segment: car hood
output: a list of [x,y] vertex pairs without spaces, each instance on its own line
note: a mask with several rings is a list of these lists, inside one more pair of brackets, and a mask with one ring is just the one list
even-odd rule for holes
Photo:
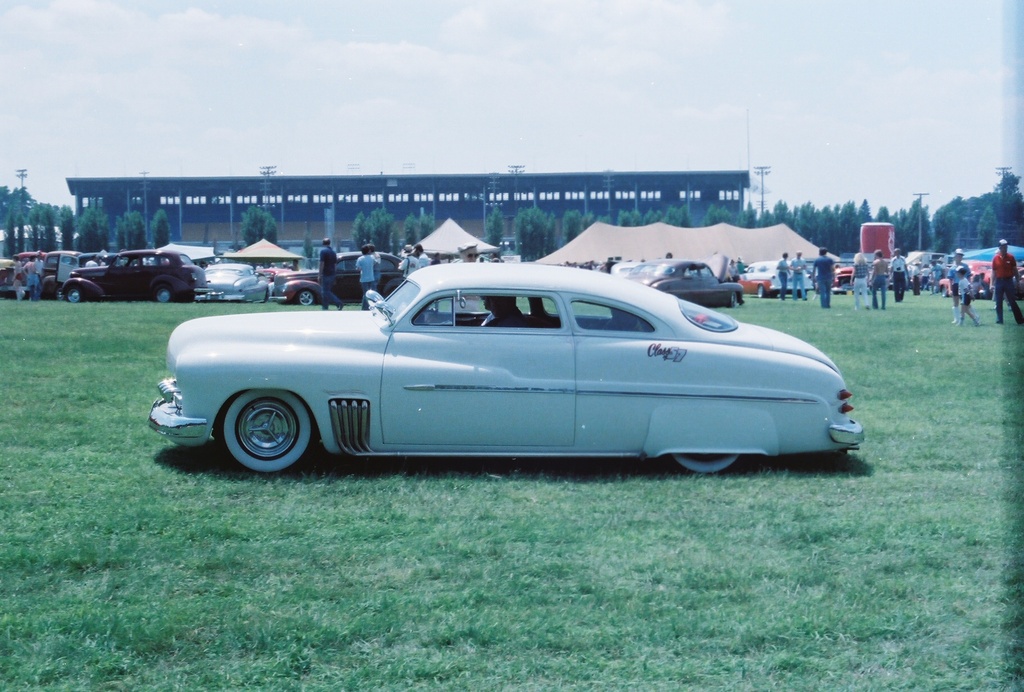
[[74,277],[89,279],[102,276],[107,272],[108,267],[104,266],[100,266],[98,267],[81,267],[73,270],[69,276]]
[[190,320],[178,326],[169,338],[166,362],[173,372],[179,360],[186,353],[207,358],[217,358],[221,354],[230,354],[234,359],[247,352],[258,353],[346,348],[373,348],[383,353],[383,345],[387,338],[379,318],[369,311],[334,312],[317,310],[288,314],[275,313],[271,314],[262,313],[209,317]]

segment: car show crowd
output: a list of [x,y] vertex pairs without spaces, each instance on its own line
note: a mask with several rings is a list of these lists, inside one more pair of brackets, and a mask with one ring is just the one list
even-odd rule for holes
[[[418,268],[444,262],[503,262],[500,252],[480,252],[476,243],[464,243],[453,253],[426,252],[422,244],[406,245],[399,256],[379,252],[369,243],[356,252],[338,253],[325,238],[316,271],[221,262],[193,264],[184,254],[163,252],[175,259],[158,258],[159,250],[126,251],[121,253],[22,252],[10,260],[0,260],[0,292],[19,301],[58,297],[73,302],[110,298],[167,300],[271,300],[302,305],[339,306],[356,302],[368,310],[367,292],[374,291],[386,295]],[[1004,238],[991,259],[965,260],[961,248],[950,255],[917,252],[906,258],[898,247],[888,256],[881,250],[857,253],[837,261],[823,246],[814,260],[807,260],[801,251],[781,253],[780,259],[745,263],[741,257],[725,258],[717,255],[704,261],[674,259],[671,252],[656,260],[624,261],[619,258],[570,265],[629,278],[708,307],[733,307],[743,303],[744,295],[806,302],[811,291],[815,292],[822,308],[831,308],[831,294],[854,292],[854,310],[886,310],[890,305],[888,294],[892,291],[892,304],[902,303],[907,293],[935,295],[952,298],[953,324],[962,324],[966,315],[976,324],[982,323],[972,302],[992,299],[997,323],[1004,323],[1004,304],[1008,306],[1017,324],[1024,323],[1018,300],[1024,298],[1024,259],[1013,256]],[[117,271],[121,267],[149,276],[143,283]],[[131,281],[138,284],[122,291],[119,284]]]

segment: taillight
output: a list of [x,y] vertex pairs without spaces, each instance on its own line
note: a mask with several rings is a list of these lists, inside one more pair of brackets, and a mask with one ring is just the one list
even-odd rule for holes
[[840,413],[846,414],[854,410],[854,407],[847,401],[854,395],[849,391],[843,388],[838,394],[838,399],[842,402],[839,408]]

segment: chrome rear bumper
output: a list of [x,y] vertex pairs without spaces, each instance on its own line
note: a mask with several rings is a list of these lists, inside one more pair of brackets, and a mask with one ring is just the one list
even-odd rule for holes
[[863,426],[855,421],[850,420],[848,424],[834,424],[830,426],[829,431],[830,436],[833,441],[851,448],[856,448],[865,438]]

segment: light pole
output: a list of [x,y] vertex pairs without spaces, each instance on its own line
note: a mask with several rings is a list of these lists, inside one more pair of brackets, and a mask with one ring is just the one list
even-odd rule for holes
[[270,177],[276,174],[276,165],[260,167],[260,172],[263,177],[262,190],[263,198],[262,200],[264,209],[267,209],[269,205]]
[[141,171],[139,176],[142,176],[142,190],[144,206],[144,214],[145,232],[147,247],[152,243],[152,239],[150,235],[150,227],[148,213],[148,181],[146,177],[148,175],[148,171]]
[[513,208],[513,214],[518,215],[518,183],[517,179],[520,174],[522,174],[525,169],[525,165],[519,164],[508,165],[508,172],[513,178],[514,185],[513,198],[514,203]]
[[753,168],[760,177],[760,209],[762,216],[765,212],[765,206],[764,195],[765,191],[764,182],[764,177],[770,174],[771,170],[771,166],[758,166]]
[[924,193],[913,193],[917,198],[919,209],[918,207],[919,232],[918,245],[917,250],[923,250],[923,207],[922,198],[930,194],[926,192]]
[[[27,169],[17,169],[16,174],[20,181],[21,194],[20,197],[22,212],[25,216],[22,221],[22,234],[24,237],[27,218],[27,205],[25,197],[25,190],[24,181],[27,176]],[[24,243],[27,239],[23,237],[21,242]]]

